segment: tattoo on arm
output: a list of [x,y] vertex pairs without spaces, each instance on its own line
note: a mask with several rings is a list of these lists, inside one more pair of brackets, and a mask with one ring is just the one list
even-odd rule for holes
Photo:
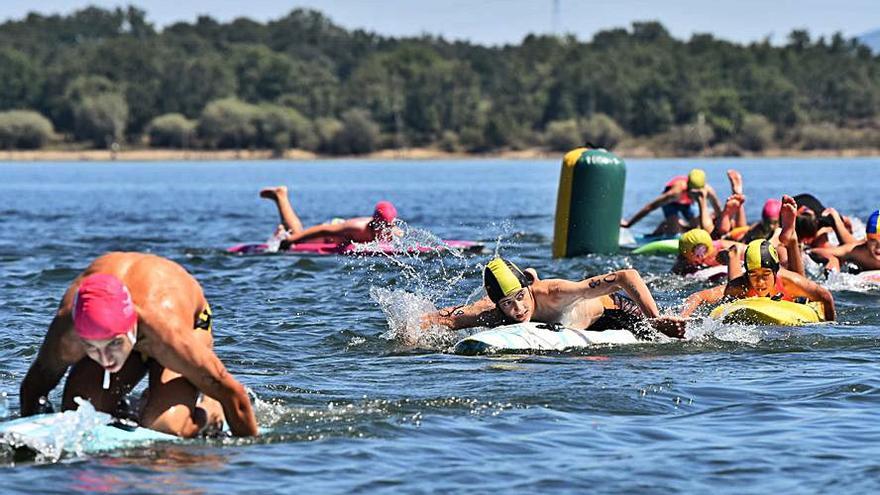
[[616,282],[617,278],[617,273],[609,273],[602,277],[596,277],[588,281],[588,288],[594,289],[600,286],[604,283],[609,284]]

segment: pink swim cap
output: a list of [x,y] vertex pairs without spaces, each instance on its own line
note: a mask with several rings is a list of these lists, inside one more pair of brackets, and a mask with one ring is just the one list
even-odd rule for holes
[[391,202],[387,201],[379,201],[375,206],[373,215],[373,219],[377,221],[381,221],[389,225],[393,223],[397,216],[397,210]]
[[774,220],[779,218],[780,213],[782,204],[780,200],[776,199],[768,199],[765,203],[763,207],[762,214],[762,218],[769,220]]
[[78,289],[73,306],[73,319],[76,332],[81,338],[88,340],[107,340],[129,332],[137,321],[137,314],[129,291],[119,279],[111,275],[105,274],[93,274],[83,279]]

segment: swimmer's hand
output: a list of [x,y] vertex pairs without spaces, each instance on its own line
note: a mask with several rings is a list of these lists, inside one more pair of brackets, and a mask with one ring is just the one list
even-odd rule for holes
[[688,191],[688,195],[692,200],[697,201],[705,201],[707,197],[708,193],[706,187],[698,189]]
[[419,326],[420,330],[426,330],[434,325],[434,318],[431,318],[435,315],[429,313],[419,316]]
[[669,337],[683,339],[685,335],[687,319],[676,316],[660,316],[656,318],[650,319],[649,322],[654,329]]
[[630,223],[626,220],[625,219],[621,219],[620,223],[620,227],[624,228],[628,228],[630,227]]

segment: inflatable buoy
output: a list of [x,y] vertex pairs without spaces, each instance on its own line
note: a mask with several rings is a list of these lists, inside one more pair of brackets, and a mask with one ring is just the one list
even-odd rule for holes
[[602,149],[578,148],[567,153],[562,162],[556,210],[553,250],[553,257],[568,257],[591,253],[616,253],[619,248],[619,226],[622,213],[626,171],[624,161],[612,153]]

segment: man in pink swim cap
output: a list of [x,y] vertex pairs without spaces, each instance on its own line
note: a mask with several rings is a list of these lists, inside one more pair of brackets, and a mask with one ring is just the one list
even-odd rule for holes
[[394,223],[397,217],[397,210],[390,201],[380,201],[375,205],[373,215],[369,217],[359,217],[340,220],[305,228],[291,205],[286,185],[261,189],[260,193],[261,197],[272,200],[275,204],[282,223],[277,227],[276,236],[282,236],[282,248],[297,243],[312,243],[347,244],[353,242],[364,243],[378,240],[383,241],[389,241],[394,234]]
[[126,395],[149,373],[149,383],[137,419],[142,426],[184,437],[191,437],[226,421],[235,436],[257,435],[257,426],[251,404],[243,386],[230,375],[214,352],[210,309],[199,283],[177,263],[154,255],[116,252],[98,257],[68,288],[35,360],[22,383],[20,391],[21,415],[26,416],[37,413],[39,399],[51,391],[70,368],[63,396],[63,410],[76,409],[75,396],[87,399],[99,410],[118,416]]

